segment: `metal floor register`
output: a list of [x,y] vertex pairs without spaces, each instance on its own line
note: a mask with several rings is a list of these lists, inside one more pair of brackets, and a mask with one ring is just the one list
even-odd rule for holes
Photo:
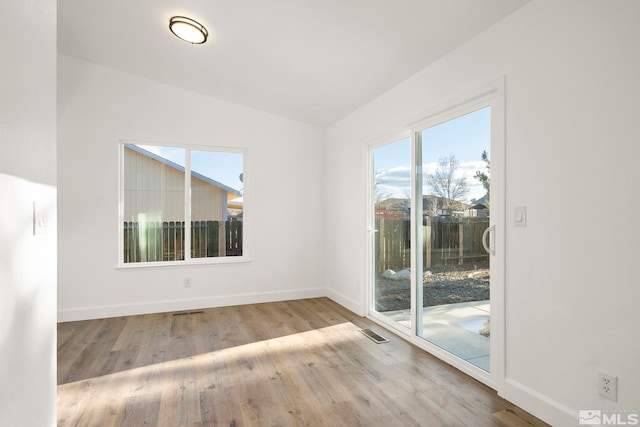
[[374,332],[370,329],[362,329],[358,331],[360,332],[369,338],[377,344],[389,342],[389,340]]

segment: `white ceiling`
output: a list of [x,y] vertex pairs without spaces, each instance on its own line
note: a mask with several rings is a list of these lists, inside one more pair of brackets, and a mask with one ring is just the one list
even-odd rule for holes
[[[192,0],[58,0],[58,49],[61,53],[242,105],[321,126],[329,125],[388,90],[524,5],[530,0]],[[174,37],[168,28],[169,18],[175,15],[188,16],[202,23],[209,30],[210,38],[205,45],[191,45]]]

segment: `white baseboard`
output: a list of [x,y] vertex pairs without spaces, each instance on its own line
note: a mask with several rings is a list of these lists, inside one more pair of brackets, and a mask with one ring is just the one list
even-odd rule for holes
[[504,393],[500,396],[553,426],[570,426],[578,424],[578,412],[566,407],[544,395],[510,378],[506,378],[504,385]]
[[355,300],[347,297],[340,293],[326,287],[325,292],[325,296],[329,298],[335,302],[351,311],[360,316],[366,316],[363,305]]
[[142,303],[86,307],[58,310],[57,322],[64,322],[145,314],[229,306],[301,299],[322,297],[326,296],[326,288],[313,288],[311,289],[282,291],[248,294],[241,294],[188,299],[153,301]]

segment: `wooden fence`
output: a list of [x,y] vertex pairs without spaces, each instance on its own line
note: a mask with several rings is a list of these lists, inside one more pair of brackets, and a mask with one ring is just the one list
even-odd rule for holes
[[[168,222],[146,222],[142,225],[137,222],[124,222],[124,263],[184,260],[185,248],[185,223],[178,221]],[[224,222],[220,221],[191,221],[191,258],[219,257],[222,248],[223,256],[241,256],[243,248],[243,222],[237,219],[230,219]],[[224,237],[224,247],[221,248],[220,235]]]
[[243,249],[243,222],[235,219],[230,221],[226,221],[225,226],[226,256],[241,256]]
[[376,218],[374,227],[378,230],[375,234],[375,246],[377,262],[377,270],[380,272],[388,269],[399,270],[410,267],[411,263],[410,243],[411,239],[410,219],[382,218]]
[[[482,245],[482,234],[489,225],[489,217],[425,217],[422,230],[423,267],[428,268],[439,265],[456,264],[463,264],[469,261],[474,262],[485,261],[489,258]],[[411,243],[410,220],[404,219],[376,218],[376,225],[377,232],[375,244],[377,267],[378,272],[388,269],[399,270],[411,266],[410,253]]]

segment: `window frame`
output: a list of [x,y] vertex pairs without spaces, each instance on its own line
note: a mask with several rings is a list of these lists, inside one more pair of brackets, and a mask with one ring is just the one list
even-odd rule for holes
[[[249,245],[246,238],[249,221],[247,215],[247,189],[248,149],[232,147],[169,143],[134,140],[120,140],[118,144],[118,219],[117,228],[118,232],[117,269],[156,268],[196,265],[225,265],[252,262],[249,256]],[[124,263],[124,201],[125,197],[124,184],[124,162],[125,148],[127,144],[179,148],[185,150],[184,182],[185,190],[184,206],[185,220],[185,252],[183,260],[134,262]],[[229,153],[242,154],[242,166],[243,184],[242,189],[243,207],[242,220],[243,224],[242,237],[242,256],[224,256],[191,258],[191,243],[191,179],[187,179],[191,174],[191,153],[194,151]]]

